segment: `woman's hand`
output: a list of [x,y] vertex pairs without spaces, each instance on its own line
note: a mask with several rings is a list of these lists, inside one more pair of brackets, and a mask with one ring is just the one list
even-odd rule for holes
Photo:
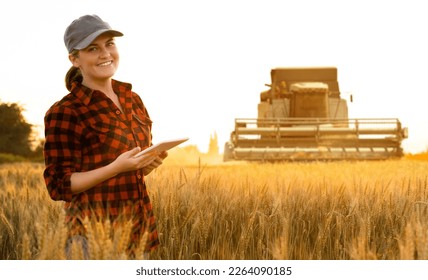
[[127,172],[143,168],[153,163],[158,157],[157,152],[150,152],[137,157],[134,156],[141,151],[141,147],[137,147],[129,151],[123,153],[117,157],[115,161],[112,162],[112,164],[117,173]]
[[163,159],[165,159],[168,155],[167,151],[164,151],[160,153],[152,163],[144,167],[143,170],[144,175],[146,176],[152,172],[152,171],[158,167],[163,163]]
[[144,174],[149,173],[156,168],[162,163],[162,159],[166,157],[166,153],[159,154],[156,152],[150,152],[138,157],[134,157],[137,153],[141,151],[141,147],[137,147],[120,155],[111,163],[109,165],[85,172],[76,172],[72,174],[70,179],[71,183],[71,189],[72,193],[79,193],[87,190],[98,184],[123,172],[133,171],[139,169],[143,169]]

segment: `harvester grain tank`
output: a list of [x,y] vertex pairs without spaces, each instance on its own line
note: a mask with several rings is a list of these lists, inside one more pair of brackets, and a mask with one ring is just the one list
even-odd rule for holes
[[257,118],[235,118],[235,127],[231,134],[230,140],[224,146],[224,161],[235,160],[262,161],[297,160],[321,160],[354,159],[358,160],[399,158],[403,156],[402,140],[407,138],[407,128],[403,128],[400,121],[396,118],[367,118],[349,119],[347,100],[341,97],[337,76],[337,67],[312,67],[310,68],[276,68],[271,70],[271,84],[267,85],[270,89],[261,93]]

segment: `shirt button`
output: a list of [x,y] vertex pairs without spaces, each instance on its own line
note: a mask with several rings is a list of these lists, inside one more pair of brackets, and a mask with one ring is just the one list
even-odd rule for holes
[[116,114],[119,115],[121,114],[120,110],[116,110]]

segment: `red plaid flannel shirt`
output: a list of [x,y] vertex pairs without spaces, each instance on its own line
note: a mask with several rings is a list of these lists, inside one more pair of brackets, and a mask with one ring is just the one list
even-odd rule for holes
[[152,122],[142,101],[138,95],[132,91],[132,85],[112,80],[113,89],[117,93],[124,112],[122,113],[112,101],[102,92],[92,90],[78,83],[74,83],[70,93],[50,107],[45,116],[45,135],[46,139],[44,153],[46,166],[44,176],[48,192],[52,199],[65,201],[66,221],[71,228],[71,234],[85,234],[81,219],[95,215],[99,218],[110,218],[114,223],[120,217],[128,218],[132,217],[134,226],[131,245],[137,243],[144,232],[148,230],[149,236],[146,251],[153,250],[159,243],[152,207],[146,187],[142,170],[120,174],[99,184],[84,192],[72,195],[70,185],[70,177],[73,172],[89,171],[109,164],[113,161],[122,153],[138,146],[144,149],[151,145],[151,130]]

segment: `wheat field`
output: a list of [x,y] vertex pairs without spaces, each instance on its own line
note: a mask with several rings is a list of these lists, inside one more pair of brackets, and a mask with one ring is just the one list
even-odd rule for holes
[[[361,259],[393,260],[398,259],[428,259],[428,161],[402,160],[359,162],[291,163],[231,163],[207,164],[202,161],[182,166],[166,162],[146,179],[153,203],[162,245],[150,255],[150,259],[199,260],[264,260],[283,259],[306,260],[338,260]],[[66,230],[63,221],[62,203],[50,200],[45,189],[42,174],[44,165],[31,163],[0,165],[0,259],[65,259]],[[127,226],[112,232],[110,223],[87,221],[90,259],[127,259],[126,249],[129,233]],[[84,256],[79,248],[73,248],[72,259],[79,259]],[[148,257],[137,249],[136,259]]]

